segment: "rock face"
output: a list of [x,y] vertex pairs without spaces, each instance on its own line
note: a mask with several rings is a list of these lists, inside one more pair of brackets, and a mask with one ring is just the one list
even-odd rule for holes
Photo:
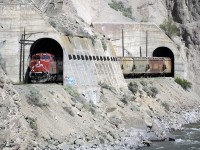
[[175,22],[179,23],[180,29],[180,36],[183,42],[188,49],[186,52],[187,60],[187,71],[186,78],[187,78],[193,83],[193,87],[195,91],[200,92],[198,86],[200,82],[198,78],[200,74],[200,70],[198,69],[200,64],[199,61],[200,55],[199,50],[200,52],[200,21],[199,23],[200,17],[200,5],[199,1],[191,0],[182,1],[176,0],[175,1],[169,0],[171,1],[166,0],[166,4],[169,14],[169,16],[172,16]]
[[0,115],[0,149],[1,149],[6,146],[9,147],[18,147],[19,150],[19,146],[18,144],[20,143],[21,148],[25,148],[27,145],[26,139],[27,140],[31,139],[31,136],[28,128],[29,128],[27,123],[22,115],[20,111],[20,100],[18,92],[15,90],[4,72],[0,66]]
[[175,0],[166,0],[166,5],[169,11],[169,12],[172,16],[174,20],[175,21],[182,24],[194,22],[199,20],[200,18],[200,3],[198,1],[194,0],[187,0],[183,1]]

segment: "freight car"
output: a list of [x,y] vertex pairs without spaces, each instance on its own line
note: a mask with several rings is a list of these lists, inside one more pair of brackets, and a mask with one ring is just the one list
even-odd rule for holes
[[118,57],[118,60],[120,63],[122,71],[123,71],[124,77],[129,78],[129,77],[152,76],[166,76],[170,75],[172,70],[171,65],[171,59],[167,57]]
[[32,56],[30,60],[29,66],[30,70],[29,75],[31,82],[35,83],[36,82],[52,82],[56,81],[59,76],[60,72],[60,65],[58,65],[62,62],[58,60],[60,59],[54,58],[56,57],[52,54],[48,53],[37,53],[33,55]]

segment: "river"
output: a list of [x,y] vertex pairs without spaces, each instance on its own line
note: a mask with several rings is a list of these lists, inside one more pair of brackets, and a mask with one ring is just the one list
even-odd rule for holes
[[155,142],[149,147],[145,147],[138,149],[141,150],[200,150],[200,122],[198,122],[198,123],[186,125],[182,128],[184,129],[180,131],[175,131],[170,133],[174,136],[176,140],[174,141]]

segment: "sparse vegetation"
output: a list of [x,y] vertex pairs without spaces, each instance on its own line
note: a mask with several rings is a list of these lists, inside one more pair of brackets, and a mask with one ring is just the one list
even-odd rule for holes
[[111,116],[109,119],[109,122],[117,127],[119,127],[119,126],[122,122],[119,118],[115,116]]
[[96,40],[95,42],[96,37],[94,36],[89,36],[88,38],[92,41],[92,45],[95,46],[95,44]]
[[165,20],[161,25],[160,23],[160,28],[163,29],[167,36],[168,35],[171,39],[173,36],[177,36],[179,32],[179,31],[172,18],[167,19],[169,20]]
[[141,22],[148,22],[148,18],[146,17],[145,17],[141,19]]
[[80,99],[80,95],[79,94],[74,88],[70,86],[67,86],[64,88],[65,90],[66,91],[73,97],[77,100]]
[[141,82],[140,80],[140,84],[144,86],[147,86],[147,82],[142,80]]
[[[78,93],[73,87],[68,86],[64,88],[66,89],[65,90],[72,96],[71,100],[76,103],[77,102],[81,102],[79,103],[83,104],[83,107],[94,115],[96,114],[96,108],[95,104],[91,101],[88,102],[85,98]],[[70,108],[65,108],[68,113],[72,113],[70,111]]]
[[0,54],[0,66],[5,73],[6,73],[6,63],[5,58],[4,60]]
[[53,91],[49,91],[50,94],[54,95],[56,93]]
[[90,112],[94,115],[96,114],[96,105],[91,101],[88,102],[84,104],[84,108]]
[[56,28],[56,23],[53,21],[51,21],[49,22],[52,27],[55,28]]
[[36,119],[29,117],[27,117],[25,118],[27,122],[28,122],[30,127],[33,131],[33,132],[37,137],[38,135],[38,130],[37,132],[38,127],[37,126]]
[[72,116],[75,116],[74,111],[73,113],[72,107],[68,106],[64,106],[63,109]]
[[170,109],[169,104],[165,102],[162,102],[161,104],[165,109],[165,110],[169,111]]
[[107,108],[106,111],[108,113],[112,112],[116,110],[116,107],[110,107],[112,108]]
[[177,77],[175,78],[175,82],[179,84],[179,86],[180,84],[182,88],[186,90],[190,89],[192,87],[192,83],[184,79]]
[[105,40],[103,39],[101,40],[102,46],[105,52],[107,50],[107,46]]
[[118,2],[114,0],[112,0],[111,3],[108,3],[109,6],[113,9],[117,11],[123,12],[121,13],[126,17],[131,18],[129,19],[133,19],[132,12],[132,7],[125,7],[123,3],[123,2],[120,1]]
[[123,105],[128,105],[129,101],[129,99],[128,95],[124,94],[121,99],[121,101],[125,104]]
[[98,85],[102,88],[108,89],[109,90],[113,92],[114,94],[115,92],[115,88],[111,86],[104,82],[99,82]]
[[151,97],[155,98],[158,93],[158,89],[157,88],[152,86],[148,87],[149,86],[145,86],[143,87],[143,91],[145,91],[149,97]]
[[144,86],[143,89],[143,91],[145,91],[147,95],[147,96],[151,96],[151,92],[148,86]]
[[158,93],[158,89],[156,87],[152,86],[151,85],[150,89],[152,93],[151,95],[154,99]]
[[132,111],[140,111],[140,110],[137,106],[133,105],[131,105],[130,108]]
[[138,90],[138,86],[136,82],[130,82],[128,86],[128,89],[135,95],[136,94]]
[[30,91],[30,93],[31,94],[27,95],[27,101],[30,105],[34,105],[38,107],[45,107],[49,105],[45,103],[44,103],[40,100],[42,97],[42,96],[39,91],[40,90],[38,90],[34,88],[33,87]]

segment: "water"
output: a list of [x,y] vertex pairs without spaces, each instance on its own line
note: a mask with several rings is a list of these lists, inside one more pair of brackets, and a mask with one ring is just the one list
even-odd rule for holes
[[184,127],[182,131],[175,131],[171,133],[175,138],[177,140],[173,141],[155,142],[149,147],[145,147],[138,149],[141,150],[200,150],[200,122],[195,124],[191,124],[184,126]]

